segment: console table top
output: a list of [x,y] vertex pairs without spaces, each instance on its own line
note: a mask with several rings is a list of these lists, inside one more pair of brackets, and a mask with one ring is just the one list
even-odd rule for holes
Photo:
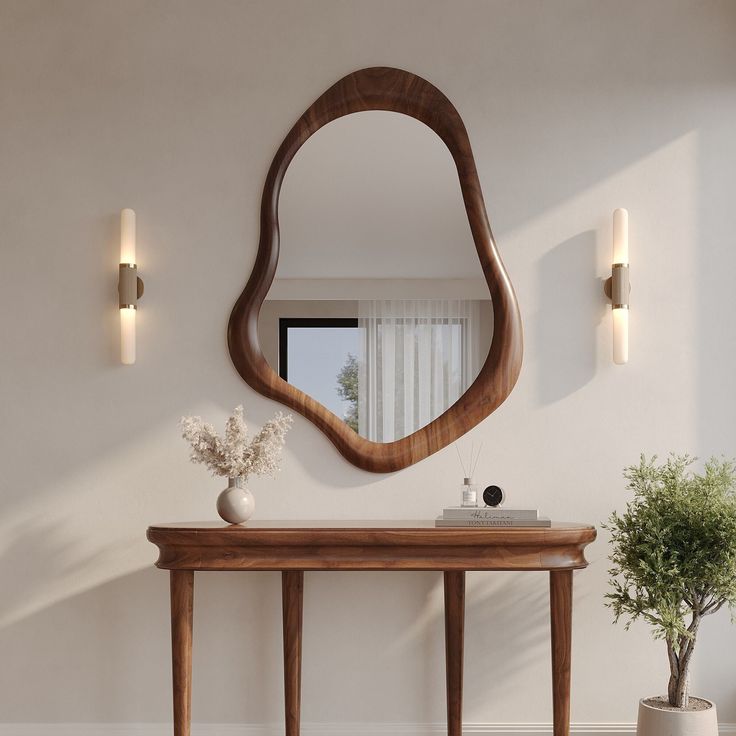
[[540,570],[585,568],[584,548],[596,538],[596,530],[592,525],[554,521],[551,527],[435,527],[433,520],[401,520],[379,521],[353,520],[307,521],[257,520],[243,525],[230,525],[223,522],[190,522],[159,524],[149,527],[146,537],[159,548],[158,568],[170,569],[211,570],[324,570],[328,569],[359,570],[410,569],[417,570]]
[[[240,525],[229,524],[223,521],[196,521],[167,523],[150,525],[149,529],[176,530],[227,530],[231,532],[267,529],[298,529],[302,530],[315,529],[418,529],[435,529],[439,532],[453,531],[461,527],[434,527],[435,520],[374,520],[332,519],[330,520],[252,520]],[[532,530],[550,531],[551,530],[594,529],[593,525],[571,522],[552,522],[552,527],[512,527],[514,531],[526,532]],[[497,527],[483,527],[487,530],[496,531]]]

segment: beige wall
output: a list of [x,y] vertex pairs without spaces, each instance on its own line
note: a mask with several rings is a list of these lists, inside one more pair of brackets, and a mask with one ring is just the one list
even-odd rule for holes
[[[650,0],[326,1],[0,0],[0,336],[0,722],[157,722],[169,719],[168,582],[143,534],[149,522],[211,518],[220,482],[190,464],[176,424],[183,413],[200,413],[218,424],[241,401],[254,428],[279,408],[248,389],[231,366],[225,343],[226,318],[252,267],[258,239],[260,189],[272,156],[292,122],[327,86],[354,69],[381,63],[410,69],[437,84],[457,106],[469,129],[496,239],[519,297],[525,328],[525,360],[518,387],[505,404],[460,443],[485,442],[477,480],[503,483],[514,504],[537,506],[557,517],[599,522],[626,502],[620,468],[646,452],[736,453],[736,333],[734,173],[736,166],[736,4],[727,0]],[[441,586],[439,574],[319,574],[306,578],[303,716],[306,723],[439,723],[444,717]],[[276,574],[199,575],[196,591],[194,713],[196,721],[267,723],[281,720],[279,582]],[[465,718],[470,723],[550,723],[547,591],[544,575],[469,575]],[[452,447],[401,473],[371,476],[345,463],[316,428],[297,416],[280,478],[253,481],[260,518],[428,518],[457,497],[461,473]],[[642,626],[614,627],[602,601],[606,588],[606,534],[590,551],[591,568],[576,575],[572,714],[576,723],[631,723],[637,698],[664,690],[664,649]],[[118,211],[127,205],[139,215],[139,262],[147,285],[139,316],[138,364],[127,368],[118,364],[116,294]],[[621,205],[631,211],[631,364],[612,365],[610,315],[600,291],[610,263],[611,211]],[[724,611],[705,623],[696,659],[692,691],[716,699],[722,721],[736,723],[736,632]]]

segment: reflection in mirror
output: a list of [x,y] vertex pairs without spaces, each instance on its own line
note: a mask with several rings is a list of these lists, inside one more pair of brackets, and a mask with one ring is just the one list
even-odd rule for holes
[[[343,418],[348,425],[357,432],[359,428],[358,419],[357,357],[360,353],[358,320],[351,318],[331,318],[279,317],[279,347],[278,370],[280,376],[314,398],[335,414]],[[293,312],[288,305],[279,311]]]
[[429,128],[412,118],[393,113],[372,111],[339,118],[315,133],[300,150],[286,173],[280,201],[281,248],[276,276],[259,316],[259,338],[265,357],[282,378],[320,402],[362,436],[376,442],[390,442],[409,435],[432,421],[459,399],[478,374],[488,352],[493,330],[492,308],[471,235],[452,158],[441,140]]

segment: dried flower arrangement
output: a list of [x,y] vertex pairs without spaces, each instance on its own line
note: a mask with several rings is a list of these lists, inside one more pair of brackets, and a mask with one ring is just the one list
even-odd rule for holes
[[188,416],[181,419],[182,436],[191,444],[190,461],[204,464],[213,475],[231,478],[246,478],[251,475],[274,475],[279,471],[282,449],[285,442],[285,436],[293,422],[293,417],[280,412],[267,422],[249,442],[247,427],[243,418],[243,405],[237,407],[226,423],[224,437],[220,437],[211,424],[205,422],[199,417]]

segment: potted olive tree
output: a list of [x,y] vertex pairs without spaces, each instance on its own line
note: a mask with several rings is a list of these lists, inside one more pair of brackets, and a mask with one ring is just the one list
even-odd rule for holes
[[635,495],[622,514],[613,513],[604,527],[611,533],[611,592],[606,595],[616,621],[624,616],[627,630],[633,620],[641,619],[650,624],[654,638],[664,640],[670,673],[666,696],[646,698],[639,702],[637,736],[675,736],[682,734],[717,736],[716,707],[710,700],[689,695],[689,671],[700,625],[704,617],[726,606],[736,605],[736,467],[733,462],[711,458],[700,475],[689,469],[695,458],[673,455],[661,465],[642,456],[639,464],[624,470],[627,487]]

